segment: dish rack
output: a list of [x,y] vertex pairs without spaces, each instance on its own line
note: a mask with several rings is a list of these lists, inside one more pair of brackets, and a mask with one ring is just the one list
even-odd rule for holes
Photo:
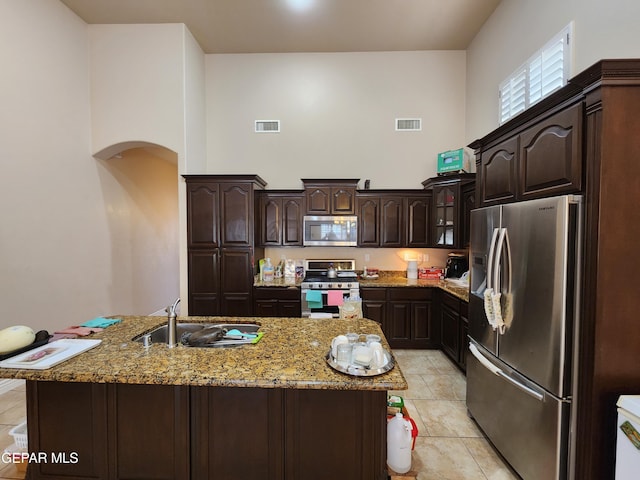
[[24,421],[10,430],[9,434],[14,437],[14,440],[16,447],[27,450],[28,446],[27,423],[28,422]]

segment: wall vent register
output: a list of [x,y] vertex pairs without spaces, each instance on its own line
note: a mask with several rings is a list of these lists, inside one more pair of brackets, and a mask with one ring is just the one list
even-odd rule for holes
[[280,120],[255,120],[255,133],[280,133]]
[[395,131],[421,131],[421,118],[396,118],[395,124],[396,124]]

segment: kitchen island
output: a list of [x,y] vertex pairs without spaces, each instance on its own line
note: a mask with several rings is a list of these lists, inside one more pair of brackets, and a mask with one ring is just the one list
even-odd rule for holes
[[122,322],[91,337],[103,340],[99,346],[46,371],[0,369],[0,377],[27,379],[27,400],[29,448],[49,460],[29,463],[28,479],[83,478],[117,479],[132,478],[159,479],[310,479],[343,478],[369,480],[386,478],[386,391],[407,389],[406,382],[398,366],[383,375],[365,378],[345,375],[330,368],[324,360],[333,336],[350,331],[383,335],[378,324],[369,320],[274,318],[184,317],[178,321],[218,323],[258,323],[264,336],[257,344],[225,348],[196,348],[181,346],[171,349],[160,343],[147,348],[131,339],[165,322],[164,317],[122,317]]

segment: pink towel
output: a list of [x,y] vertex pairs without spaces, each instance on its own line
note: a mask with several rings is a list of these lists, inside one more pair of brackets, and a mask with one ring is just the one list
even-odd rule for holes
[[343,305],[344,298],[343,295],[343,291],[339,290],[329,290],[328,292],[327,303],[330,306],[339,306]]
[[92,333],[100,332],[104,329],[96,327],[89,327],[73,326],[65,329],[56,331],[55,334],[71,334],[81,336],[86,336]]

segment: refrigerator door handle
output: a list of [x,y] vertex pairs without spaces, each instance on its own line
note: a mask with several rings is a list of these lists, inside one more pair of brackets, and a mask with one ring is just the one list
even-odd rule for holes
[[487,289],[494,288],[493,280],[494,270],[495,252],[498,236],[500,232],[500,228],[494,228],[492,236],[490,243],[490,247],[488,256],[487,267]]
[[502,371],[496,366],[487,359],[478,349],[473,343],[469,343],[469,349],[472,354],[485,368],[493,373],[493,374],[498,375]]
[[544,395],[514,379],[509,376],[487,359],[477,348],[473,343],[469,343],[469,349],[473,356],[486,368],[494,374],[502,378],[525,393],[539,401],[544,401]]
[[506,329],[501,306],[502,289],[501,276],[501,267],[503,250],[506,238],[508,246],[507,229],[505,228],[500,228],[496,251],[494,252],[493,281],[492,280],[493,288],[492,300],[494,319],[494,323],[500,334],[504,334]]
[[493,278],[495,251],[496,244],[500,230],[499,228],[494,228],[490,243],[490,247],[487,262],[486,288],[483,294],[484,302],[484,310],[488,322],[494,330],[498,327],[495,322],[495,313],[493,307],[494,290],[492,282]]

